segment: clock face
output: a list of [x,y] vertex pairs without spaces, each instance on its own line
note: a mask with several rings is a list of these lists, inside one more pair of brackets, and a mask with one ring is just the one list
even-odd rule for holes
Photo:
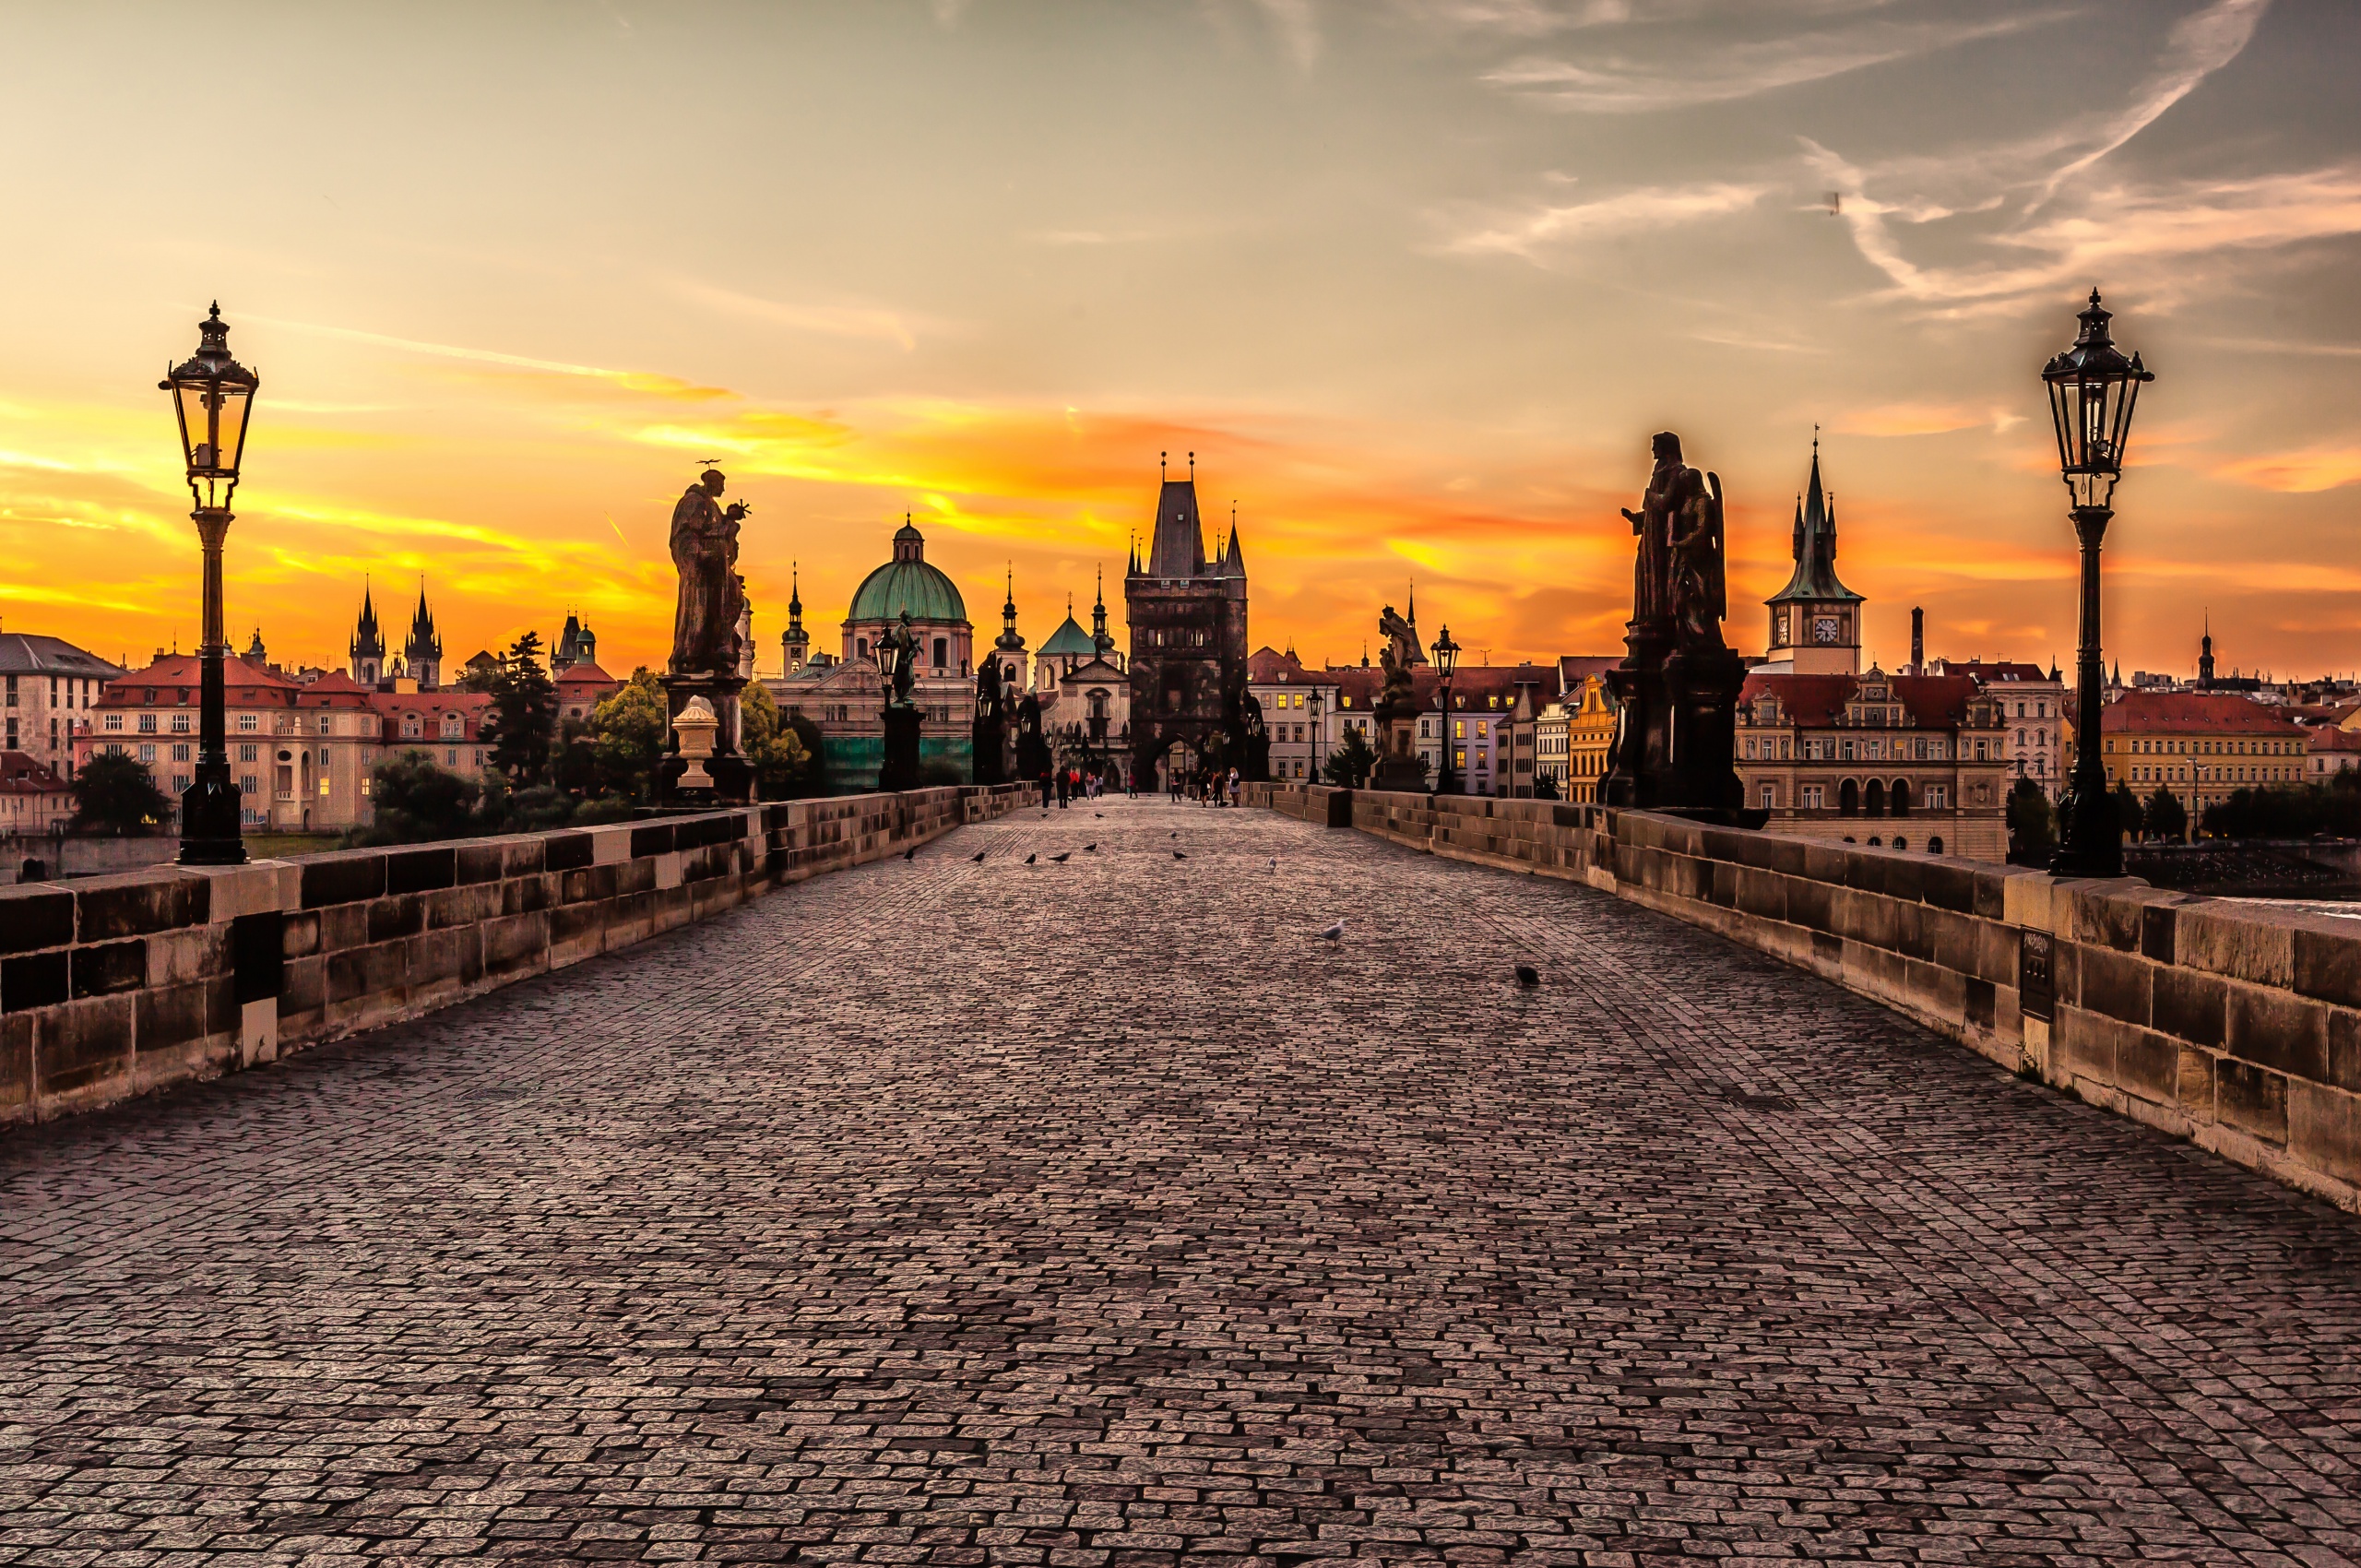
[[1813,622],[1813,634],[1815,642],[1831,645],[1839,642],[1840,629],[1838,619],[1832,617],[1818,617]]

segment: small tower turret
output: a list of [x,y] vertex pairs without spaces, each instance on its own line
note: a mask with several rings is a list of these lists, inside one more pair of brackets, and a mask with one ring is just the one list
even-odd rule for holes
[[374,687],[384,678],[386,647],[374,610],[371,588],[364,578],[364,599],[349,647],[350,677],[361,685]]
[[791,562],[791,584],[788,625],[782,636],[783,674],[791,676],[801,671],[809,662],[810,638],[801,623],[801,603],[800,598],[800,565]]

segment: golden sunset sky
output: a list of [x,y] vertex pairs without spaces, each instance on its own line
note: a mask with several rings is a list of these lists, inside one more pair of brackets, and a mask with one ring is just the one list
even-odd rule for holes
[[423,575],[453,659],[584,613],[611,670],[662,660],[670,618],[670,505],[711,456],[753,508],[744,544],[763,669],[775,668],[792,563],[818,647],[908,510],[984,628],[996,627],[1004,564],[1035,645],[1105,568],[1117,619],[1127,538],[1151,524],[1159,451],[1194,452],[1208,515],[1239,509],[1256,641],[1358,660],[1380,606],[1415,578],[1420,620],[1493,660],[1618,648],[1649,434],[1671,427],[1731,494],[1733,643],[1759,650],[1816,423],[1843,529],[1839,572],[1868,599],[1871,653],[1905,659],[1909,606],[1928,608],[1930,653],[2071,661],[2071,539],[2037,374],[2094,283],[2153,368],[2108,551],[2107,654],[2125,669],[2189,671],[2209,610],[2223,665],[2304,674],[2361,666],[2361,114],[2353,99],[2361,10],[2347,0],[1213,0],[478,4],[17,6],[0,56],[6,352],[0,352],[0,623],[138,660],[196,634],[197,561],[160,374],[216,297],[263,386],[229,553],[232,641],[259,625],[277,659],[340,664],[365,576],[401,621]]

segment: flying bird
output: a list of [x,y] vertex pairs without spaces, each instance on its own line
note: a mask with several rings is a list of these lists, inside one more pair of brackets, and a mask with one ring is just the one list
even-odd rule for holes
[[1533,966],[1519,964],[1514,968],[1516,982],[1520,987],[1528,989],[1536,988],[1540,982],[1540,974]]
[[1340,941],[1345,930],[1345,922],[1342,919],[1317,933],[1320,938],[1333,942]]
[[1037,853],[1028,853],[1024,863],[1029,865],[1035,864],[1037,860]]
[[1072,851],[1058,853],[1050,858],[1054,863],[1063,863],[1069,859]]

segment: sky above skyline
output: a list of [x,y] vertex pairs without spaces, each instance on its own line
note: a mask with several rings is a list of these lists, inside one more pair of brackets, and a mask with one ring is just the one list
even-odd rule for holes
[[277,659],[341,664],[364,576],[405,613],[422,574],[453,659],[583,613],[611,670],[662,661],[670,623],[670,506],[710,457],[753,508],[742,544],[763,670],[776,669],[791,569],[819,647],[907,510],[986,630],[996,628],[1004,568],[1036,647],[1106,571],[1116,624],[1128,539],[1151,527],[1159,452],[1194,453],[1207,517],[1237,514],[1251,578],[1252,641],[1352,660],[1414,579],[1422,624],[1497,661],[1619,649],[1649,434],[1668,427],[1728,491],[1733,646],[1759,652],[1816,425],[1841,524],[1839,574],[1868,599],[1868,647],[1889,666],[1906,658],[1909,607],[1927,607],[1930,655],[2072,660],[2072,540],[2037,374],[2094,283],[2152,368],[2107,552],[2107,654],[2124,668],[2189,671],[2208,613],[2223,666],[2302,675],[2361,667],[2360,114],[2350,102],[2361,10],[2339,0],[1178,0],[1109,6],[979,1],[617,4],[45,7],[16,13],[0,70],[9,351],[0,358],[0,626],[60,635],[111,658],[196,640],[196,552],[160,374],[215,297],[263,385],[228,552],[232,644],[259,625]]

